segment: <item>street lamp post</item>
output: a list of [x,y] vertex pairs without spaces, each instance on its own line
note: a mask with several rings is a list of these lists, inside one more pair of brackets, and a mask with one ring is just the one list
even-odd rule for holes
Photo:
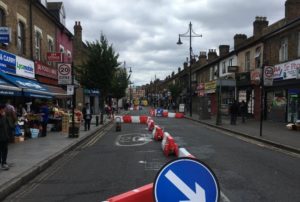
[[182,34],[179,34],[179,38],[177,44],[177,45],[181,45],[182,44],[180,36],[181,37],[189,37],[189,58],[190,62],[189,73],[189,101],[190,115],[192,118],[192,77],[191,79],[192,71],[192,37],[202,37],[201,33],[200,35],[195,33],[192,28],[192,24],[190,21],[189,26],[189,28],[187,32]]
[[[131,84],[132,84],[130,80],[129,81],[129,103],[131,107],[131,95],[132,97],[131,92]],[[132,72],[131,67],[130,66],[129,69],[130,67],[129,74],[129,78],[128,76],[129,80]]]

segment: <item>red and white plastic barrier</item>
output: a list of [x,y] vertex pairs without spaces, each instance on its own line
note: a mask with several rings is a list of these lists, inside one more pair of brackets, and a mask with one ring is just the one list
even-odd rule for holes
[[184,148],[179,148],[179,152],[178,157],[185,157],[196,158],[191,154]]
[[153,120],[151,118],[148,122],[148,129],[149,131],[153,131],[155,125]]
[[154,140],[158,141],[162,140],[164,136],[164,132],[162,128],[160,126],[156,125],[155,125],[152,133],[153,135]]
[[152,202],[154,201],[153,194],[153,183],[146,185],[141,187],[127,192],[107,199],[108,202]]
[[174,138],[167,132],[164,132],[164,136],[162,142],[162,147],[163,153],[167,156],[171,155],[169,154],[175,154],[178,158],[178,154],[179,150],[178,146],[175,142]]
[[[184,118],[184,113],[178,112],[170,112],[167,110],[163,110],[162,113],[161,117],[162,115],[162,117],[173,118]],[[157,116],[157,109],[150,109],[149,112],[151,117]]]
[[145,115],[138,116],[124,115],[122,116],[115,116],[115,121],[120,118],[122,123],[136,123],[147,124],[148,119],[149,117]]

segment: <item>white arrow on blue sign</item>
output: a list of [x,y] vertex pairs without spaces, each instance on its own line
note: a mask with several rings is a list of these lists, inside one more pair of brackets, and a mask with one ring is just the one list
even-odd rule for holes
[[166,202],[164,201],[173,202],[217,202],[219,198],[219,188],[217,180],[213,172],[202,162],[198,160],[189,158],[179,158],[169,163],[162,168],[158,174],[155,181],[154,186],[154,197],[156,202]]

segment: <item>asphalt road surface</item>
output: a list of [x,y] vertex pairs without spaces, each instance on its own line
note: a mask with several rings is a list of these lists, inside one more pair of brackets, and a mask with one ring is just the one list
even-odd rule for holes
[[[134,124],[122,124],[122,132],[116,132],[114,125],[109,129],[98,134],[75,150],[67,154],[50,168],[6,199],[6,201],[102,201],[110,197],[147,184],[153,182],[158,171],[163,165],[175,157],[165,157],[161,150],[161,144],[152,140],[151,133],[146,130],[146,125]],[[162,127],[174,137],[179,146],[184,147],[199,159],[206,163],[215,173],[219,182],[222,192],[225,196],[222,201],[264,202],[269,201],[295,202],[300,201],[300,163],[299,156],[276,150],[260,143],[239,138],[230,134],[208,128],[198,123],[185,119],[163,118],[155,118],[155,123]],[[137,114],[142,114],[145,112],[130,112]]]

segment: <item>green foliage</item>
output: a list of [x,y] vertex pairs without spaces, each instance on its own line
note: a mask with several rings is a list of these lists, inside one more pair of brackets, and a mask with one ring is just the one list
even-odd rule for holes
[[175,102],[176,101],[182,91],[183,88],[181,84],[180,83],[176,83],[174,84],[170,84],[168,87],[168,88],[171,93],[172,98]]
[[112,45],[109,45],[107,40],[105,36],[101,33],[100,41],[96,40],[95,42],[87,42],[88,57],[86,61],[82,66],[79,71],[80,78],[80,82],[84,87],[94,89],[99,89],[102,97],[104,101],[104,99],[112,89],[113,79],[119,65],[118,60],[119,55],[115,53],[114,49],[113,49]]
[[112,83],[112,88],[111,93],[112,91],[112,96],[118,99],[124,97],[126,92],[125,91],[128,86],[129,82],[129,77],[128,77],[126,69],[121,67],[119,68],[118,68],[113,78]]

